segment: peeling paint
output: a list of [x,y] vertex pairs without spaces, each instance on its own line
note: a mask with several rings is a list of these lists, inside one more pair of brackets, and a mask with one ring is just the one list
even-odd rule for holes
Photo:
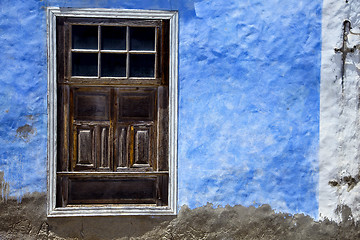
[[347,223],[351,222],[354,223],[354,220],[351,209],[349,206],[345,205],[338,205],[337,210],[336,208],[336,213],[340,215],[343,223]]
[[8,199],[9,195],[9,185],[6,181],[5,183],[4,177],[4,173],[0,171],[0,187],[1,197],[1,201],[6,201]]
[[345,176],[343,177],[339,180],[338,181],[336,180],[329,181],[329,185],[335,187],[345,186],[349,187],[347,189],[348,192],[352,190],[358,183],[359,181],[359,174],[358,174],[353,177],[349,175],[350,176]]
[[17,137],[27,142],[30,140],[30,136],[36,134],[36,129],[31,126],[32,125],[26,124],[22,126],[18,128],[17,127],[16,133],[16,137]]
[[25,116],[28,120],[32,121],[37,117],[31,114],[28,115],[25,115]]

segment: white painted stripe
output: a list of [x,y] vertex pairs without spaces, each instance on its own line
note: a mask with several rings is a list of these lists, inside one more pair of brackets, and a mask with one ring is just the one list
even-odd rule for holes
[[[320,96],[320,135],[319,164],[319,215],[320,219],[328,218],[338,222],[345,219],[341,218],[342,206],[347,206],[351,209],[353,217],[360,220],[360,184],[351,189],[348,183],[348,177],[356,177],[359,173],[359,148],[360,144],[359,111],[359,79],[360,69],[358,68],[360,60],[358,50],[353,54],[348,54],[345,63],[345,74],[342,81],[342,53],[335,53],[334,48],[339,48],[342,46],[343,26],[343,21],[348,18],[354,25],[354,31],[359,30],[360,22],[359,14],[360,6],[360,1],[349,1],[347,4],[345,0],[324,0],[323,4],[322,23],[322,50],[321,73]],[[360,43],[360,37],[353,35],[349,37],[349,47]]]

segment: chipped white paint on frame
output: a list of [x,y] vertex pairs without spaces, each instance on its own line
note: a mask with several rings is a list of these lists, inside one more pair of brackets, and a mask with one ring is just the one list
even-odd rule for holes
[[[344,76],[342,80],[342,53],[335,53],[334,48],[341,48],[343,36],[343,20],[348,19],[352,22],[353,32],[360,32],[360,2],[354,1],[324,0],[323,4],[322,23],[322,50],[320,96],[320,136],[319,165],[319,215],[320,219],[328,218],[339,222],[347,219],[342,219],[341,208],[344,206],[350,207],[352,213],[349,217],[355,220],[360,220],[360,184],[353,184],[354,186],[349,187],[347,178],[354,178],[355,181],[359,181],[359,172],[360,154],[359,150],[360,142],[360,129],[359,102],[360,92],[359,88],[360,60],[360,53],[358,49],[353,53],[349,53],[346,58]],[[360,36],[349,34],[348,47],[360,44]]]

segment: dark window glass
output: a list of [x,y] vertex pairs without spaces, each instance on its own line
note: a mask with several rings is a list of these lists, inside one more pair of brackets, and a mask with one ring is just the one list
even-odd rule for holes
[[72,48],[75,49],[98,49],[98,28],[99,27],[95,26],[94,26],[72,25]]
[[101,49],[106,50],[125,50],[126,48],[126,27],[102,26],[104,27],[101,27]]
[[125,77],[126,75],[126,54],[112,54],[102,53],[101,56],[101,76],[106,77]]
[[155,50],[155,28],[153,27],[131,27],[130,30],[130,50]]
[[72,76],[97,76],[98,53],[72,53]]
[[142,54],[133,54],[131,55],[130,56],[130,77],[154,77],[155,55],[151,54],[146,55]]

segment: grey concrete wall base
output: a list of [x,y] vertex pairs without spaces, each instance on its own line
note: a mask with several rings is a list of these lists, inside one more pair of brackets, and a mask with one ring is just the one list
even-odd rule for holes
[[[211,204],[191,210],[187,206],[183,206],[177,216],[159,216],[153,217],[147,216],[87,217],[57,218],[46,218],[46,199],[45,194],[32,194],[24,197],[20,204],[16,199],[0,200],[0,239],[130,239],[186,239],[304,239],[360,239],[360,227],[351,220],[344,221],[340,224],[327,220],[316,222],[311,217],[300,214],[291,215],[286,213],[275,213],[269,205],[265,205],[258,207],[245,207],[240,205],[221,207],[215,207]],[[351,211],[349,207],[343,205],[341,211],[344,219],[351,219]]]

